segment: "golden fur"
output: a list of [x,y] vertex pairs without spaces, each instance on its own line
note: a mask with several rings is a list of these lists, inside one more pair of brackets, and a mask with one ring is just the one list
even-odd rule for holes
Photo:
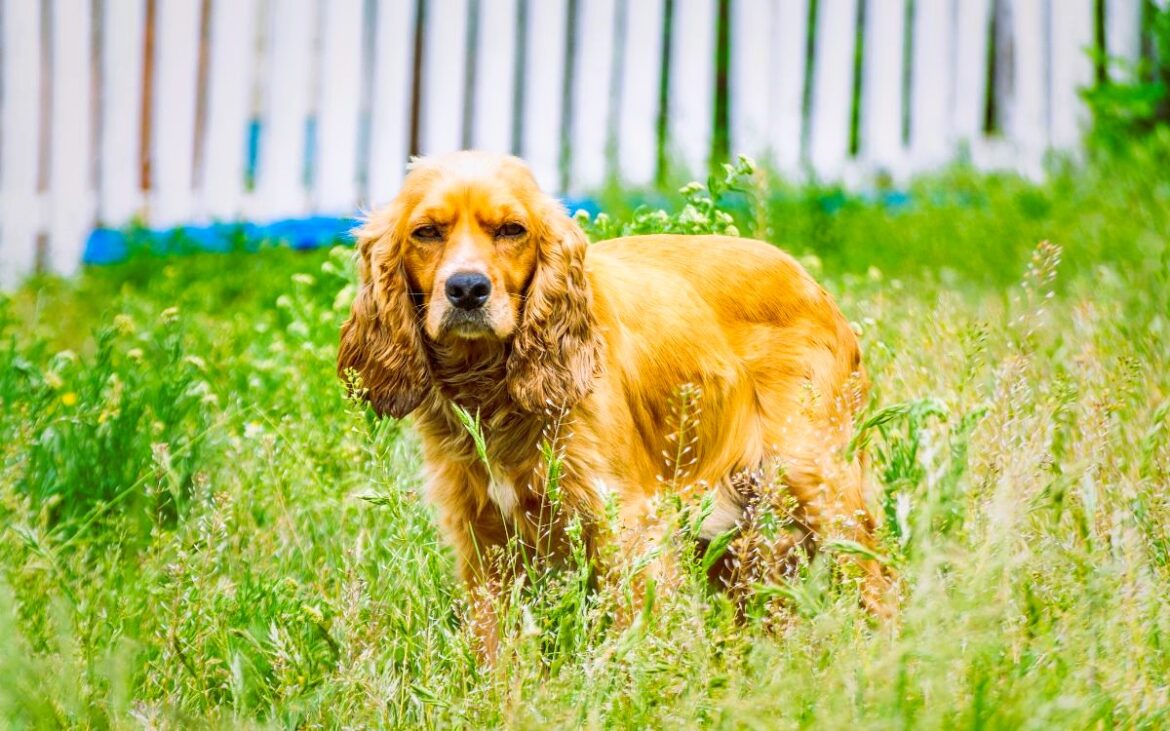
[[[414,163],[397,198],[357,232],[361,284],[349,319],[343,326],[338,366],[343,376],[353,368],[375,410],[398,418],[413,412],[422,440],[431,496],[458,561],[459,572],[472,590],[504,583],[507,573],[484,558],[512,536],[539,553],[554,556],[564,549],[561,530],[568,515],[580,517],[589,549],[597,551],[606,496],[612,492],[620,509],[623,546],[635,548],[657,537],[643,528],[664,483],[664,453],[672,430],[669,403],[684,383],[696,385],[701,410],[688,482],[716,488],[716,508],[703,529],[706,538],[735,525],[751,497],[751,481],[736,478],[776,462],[809,530],[821,539],[831,534],[868,544],[872,528],[862,462],[843,453],[867,387],[855,336],[829,295],[789,256],[767,243],[719,236],[644,235],[590,245],[558,203],[540,191],[527,167],[516,158],[463,151]],[[448,276],[465,270],[486,274],[493,288],[481,311],[468,315],[452,308],[443,295]],[[553,520],[546,493],[541,441],[554,442],[563,459],[561,515]],[[453,403],[481,417],[491,472],[477,456],[472,438],[456,416]],[[877,566],[862,561],[869,580],[868,597],[877,598],[883,582]]]

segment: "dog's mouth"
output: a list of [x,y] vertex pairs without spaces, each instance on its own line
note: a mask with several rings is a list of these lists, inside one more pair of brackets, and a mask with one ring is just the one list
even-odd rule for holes
[[495,333],[485,310],[481,308],[473,310],[452,309],[443,316],[442,327],[444,333],[463,338],[472,339],[495,337]]

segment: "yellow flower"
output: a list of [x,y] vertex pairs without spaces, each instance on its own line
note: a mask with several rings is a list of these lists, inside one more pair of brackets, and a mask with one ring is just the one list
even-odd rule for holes
[[72,406],[76,404],[78,399],[76,393],[70,391],[62,394],[60,398],[62,403],[66,406]]
[[120,333],[124,335],[129,335],[134,333],[136,329],[136,325],[132,317],[126,314],[120,314],[114,317],[113,324],[114,328]]

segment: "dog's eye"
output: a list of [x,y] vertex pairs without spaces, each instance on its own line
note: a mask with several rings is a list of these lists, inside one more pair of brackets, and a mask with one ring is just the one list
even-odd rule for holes
[[498,230],[497,233],[497,237],[508,238],[515,238],[521,236],[526,233],[526,229],[521,224],[513,222],[503,224]]
[[411,234],[416,238],[421,240],[432,241],[441,239],[441,233],[438,227],[434,225],[429,224],[416,227]]

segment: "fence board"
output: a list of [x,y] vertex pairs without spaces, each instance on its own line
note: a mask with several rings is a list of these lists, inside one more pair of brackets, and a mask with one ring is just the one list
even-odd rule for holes
[[207,102],[202,169],[200,173],[201,209],[204,215],[216,220],[232,220],[241,213],[245,182],[248,129],[252,108],[251,91],[256,68],[256,53],[258,9],[255,0],[213,0],[211,8],[209,53],[207,83]]
[[868,0],[865,19],[865,37],[861,104],[860,151],[867,163],[874,168],[890,173],[896,173],[903,160],[903,109],[905,21],[906,11],[905,0]]
[[960,145],[972,146],[982,135],[988,91],[987,64],[992,5],[990,0],[957,0],[955,7],[955,21],[954,94],[951,117],[952,141]]
[[1051,55],[1048,61],[1051,72],[1051,115],[1050,139],[1052,147],[1069,152],[1077,148],[1089,121],[1089,109],[1080,96],[1080,89],[1092,85],[1094,77],[1093,61],[1089,54],[1094,40],[1094,0],[1062,0],[1059,13],[1054,7],[1050,15],[1049,36],[1051,40]]
[[803,145],[805,114],[805,87],[808,68],[807,57],[809,6],[807,0],[781,0],[773,25],[772,36],[775,40],[773,55],[775,106],[772,111],[771,145],[776,165],[782,173],[795,178],[803,173]]
[[813,72],[813,85],[809,138],[809,163],[821,179],[833,179],[842,174],[849,155],[850,130],[853,90],[854,53],[856,36],[857,0],[821,0],[818,10],[816,34],[817,38]]
[[0,89],[3,95],[0,99],[0,287],[12,287],[32,271],[36,263],[37,236],[41,222],[38,192],[38,154],[40,137],[41,51],[41,21],[39,4],[21,0],[4,0],[0,10],[3,14],[2,34],[0,38]]
[[145,0],[105,0],[102,21],[100,125],[100,163],[98,217],[105,225],[122,226],[141,211],[143,204],[140,171],[140,146],[144,44],[145,34]]
[[1107,54],[1118,62],[1110,64],[1110,77],[1118,81],[1132,78],[1134,69],[1141,56],[1141,32],[1142,0],[1106,0],[1105,36]]
[[55,271],[67,275],[78,271],[86,235],[94,220],[92,125],[91,40],[91,13],[77,11],[73,0],[54,0],[52,4],[51,59],[52,78],[49,162],[49,266]]
[[567,40],[568,8],[567,0],[529,0],[527,8],[527,58],[524,95],[523,130],[523,155],[532,168],[539,184],[546,190],[555,191],[561,188],[560,161],[562,150],[562,118],[564,83],[564,66]]
[[613,74],[614,31],[616,6],[614,0],[591,0],[578,5],[577,42],[573,77],[570,81],[573,95],[571,133],[571,170],[570,187],[575,190],[587,190],[604,184],[609,167],[608,140],[608,122],[612,98],[610,84]]
[[376,5],[373,51],[372,88],[368,177],[368,188],[365,198],[365,205],[376,206],[388,202],[399,187],[408,153],[411,106],[411,73],[413,64],[415,19],[414,4],[395,0],[382,0]]
[[711,151],[714,97],[714,60],[716,27],[715,4],[714,0],[676,0],[674,6],[671,55],[668,131],[668,150],[680,161],[689,175],[705,176]]
[[296,215],[305,211],[307,199],[305,181],[307,125],[310,101],[310,80],[314,15],[314,6],[307,0],[270,0],[267,39],[265,98],[263,104],[256,185],[252,215],[262,220]]
[[515,111],[515,80],[517,44],[517,0],[479,0],[477,56],[475,70],[473,128],[472,147],[504,153],[512,152],[512,128]]
[[157,0],[154,52],[154,87],[152,91],[151,199],[150,216],[152,224],[165,227],[189,221],[194,211],[193,176],[199,45],[200,4],[189,0]]
[[352,213],[357,200],[357,148],[362,87],[362,44],[363,0],[331,0],[322,5],[322,28],[318,111],[315,142],[316,158],[313,195],[315,211],[336,214]]
[[[817,0],[732,0],[729,130],[733,152],[769,153],[784,174],[800,176],[807,167],[829,181],[856,172],[850,157],[858,2],[866,2],[859,124],[861,159],[898,177],[943,163],[968,144],[975,162],[1040,177],[1048,148],[1076,153],[1090,116],[1079,90],[1093,82],[1095,0]],[[368,201],[385,202],[398,188],[409,145],[417,0],[156,0],[152,65],[149,224],[162,227],[202,217],[262,219],[351,210],[363,174]],[[420,149],[429,154],[471,146],[523,154],[548,190],[593,189],[615,170],[631,185],[651,183],[657,173],[665,0],[427,0],[419,110]],[[139,175],[146,0],[1,0],[0,75],[0,282],[11,284],[35,266],[39,236],[47,233],[51,266],[66,272],[76,269],[87,228],[95,219],[118,226],[144,208]],[[716,0],[672,0],[666,153],[694,174],[704,173],[712,147]],[[1142,0],[1104,0],[1106,51],[1132,64],[1142,56]],[[245,193],[253,85],[262,80],[256,194]],[[199,100],[201,11],[209,6],[205,106]],[[1004,136],[993,141],[983,134],[989,92],[995,94]],[[988,90],[987,60],[993,12],[999,12],[995,88]],[[815,33],[808,33],[812,7],[817,7]],[[913,48],[907,77],[903,48]],[[910,115],[904,116],[908,77]]]
[[772,16],[775,10],[775,3],[768,0],[738,0],[731,5],[731,37],[729,81],[730,93],[730,128],[731,152],[759,156],[769,148],[769,119],[772,87],[771,80],[773,69],[770,62],[772,53]]
[[645,185],[654,181],[657,171],[657,153],[658,121],[662,67],[663,16],[664,0],[625,0],[624,5],[626,30],[622,52],[617,149],[617,160],[622,180],[633,185]]
[[953,56],[955,28],[950,4],[939,2],[915,2],[914,7],[912,77],[910,115],[910,152],[915,170],[928,169],[946,162],[951,150],[950,124],[952,113]]
[[463,148],[463,114],[466,89],[466,42],[468,26],[468,0],[428,0],[422,69],[423,87],[421,97],[422,110],[420,136],[420,146],[422,154],[439,154]]
[[1012,7],[1011,18],[1011,30],[1013,34],[1013,53],[1012,60],[1013,88],[1005,124],[1005,131],[1015,147],[1018,172],[1036,179],[1043,174],[1043,160],[1048,141],[1047,131],[1048,99],[1045,0],[1016,0]]

